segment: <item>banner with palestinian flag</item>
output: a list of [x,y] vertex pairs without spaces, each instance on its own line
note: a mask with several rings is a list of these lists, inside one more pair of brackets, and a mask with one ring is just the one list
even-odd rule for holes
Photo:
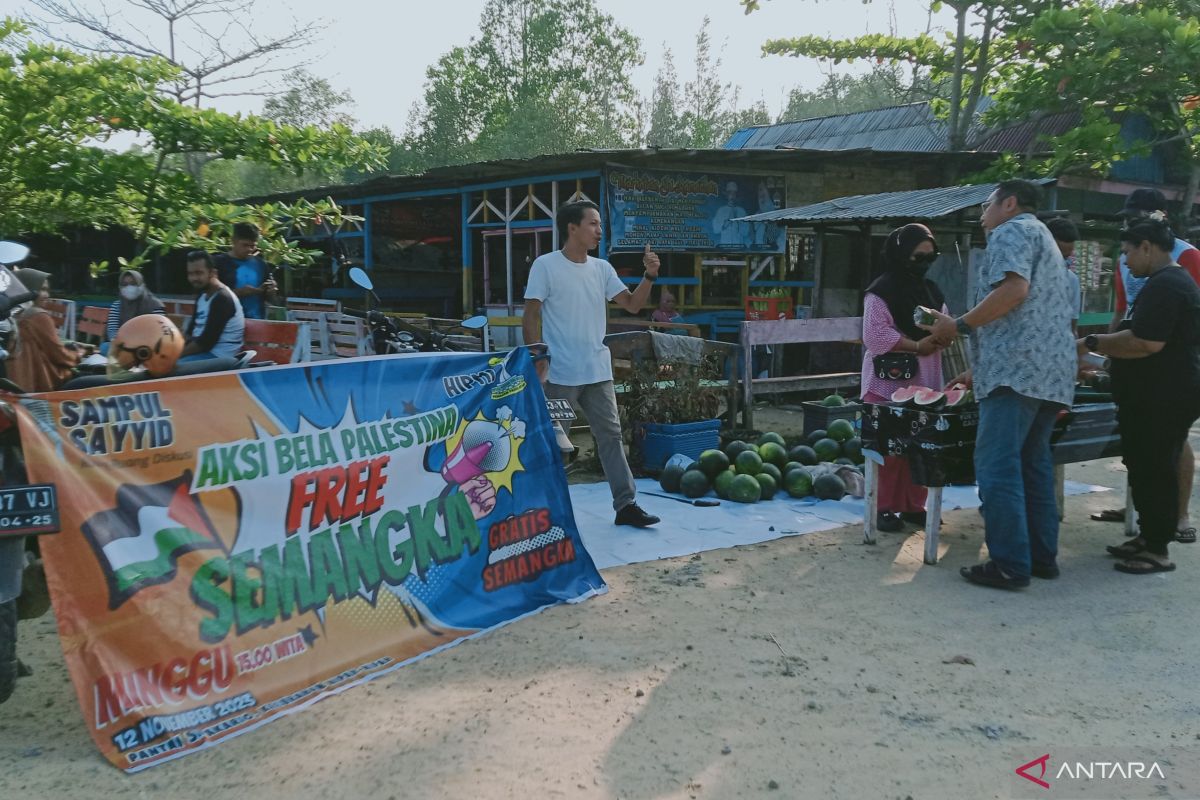
[[526,349],[504,355],[452,354],[360,358],[142,382],[23,397],[20,425],[29,481],[57,485],[63,532],[41,540],[67,666],[93,739],[112,764],[133,772],[220,742],[469,637],[555,603],[579,601],[606,589],[579,537],[545,400]]

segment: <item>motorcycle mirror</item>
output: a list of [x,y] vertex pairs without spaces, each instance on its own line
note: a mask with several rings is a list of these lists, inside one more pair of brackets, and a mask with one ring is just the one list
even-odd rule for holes
[[368,291],[373,291],[373,283],[370,278],[364,270],[358,267],[353,267],[348,272],[348,276],[353,283],[362,288]]
[[478,330],[486,327],[489,323],[487,316],[477,315],[462,321],[460,326],[463,328],[473,330]]
[[29,255],[30,251],[29,247],[16,242],[6,241],[0,241],[0,264],[7,265],[16,264],[22,261]]

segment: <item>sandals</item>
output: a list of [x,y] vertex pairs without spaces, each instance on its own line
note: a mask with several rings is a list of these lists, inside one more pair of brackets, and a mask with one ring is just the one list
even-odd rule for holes
[[1197,542],[1197,529],[1193,527],[1187,527],[1189,528],[1180,529],[1176,531],[1175,541],[1179,543],[1190,544]]
[[1144,551],[1113,565],[1116,570],[1128,574],[1141,575],[1169,572],[1176,570],[1176,565],[1169,560],[1159,561],[1159,557]]
[[1125,510],[1123,509],[1106,509],[1090,515],[1090,519],[1095,521],[1112,522],[1125,522]]
[[989,561],[982,564],[960,568],[960,575],[969,582],[988,587],[1012,590],[1028,587],[1030,583],[1030,577],[1010,576],[1005,574],[995,562]]
[[1135,538],[1116,546],[1107,546],[1106,550],[1108,554],[1122,559],[1127,559],[1145,551],[1145,542],[1139,538]]

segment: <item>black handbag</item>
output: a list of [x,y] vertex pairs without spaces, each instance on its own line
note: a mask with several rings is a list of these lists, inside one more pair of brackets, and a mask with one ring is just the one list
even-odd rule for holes
[[915,353],[907,352],[890,352],[874,356],[873,363],[875,374],[879,379],[896,381],[909,380],[915,377],[918,367],[918,358]]

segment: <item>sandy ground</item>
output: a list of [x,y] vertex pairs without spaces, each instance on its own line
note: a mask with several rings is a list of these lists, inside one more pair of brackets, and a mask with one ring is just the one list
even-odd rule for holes
[[[1056,747],[1122,746],[1150,760],[1171,747],[1196,748],[1200,733],[1195,677],[1200,655],[1194,612],[1199,547],[1173,547],[1179,570],[1167,576],[1134,577],[1115,574],[1102,546],[1122,540],[1120,526],[1088,521],[1088,512],[1120,502],[1110,493],[1068,498],[1060,561],[1064,576],[1015,594],[970,587],[956,573],[980,557],[983,531],[976,510],[946,513],[941,564],[921,564],[921,533],[883,534],[877,547],[863,546],[859,529],[847,528],[698,556],[607,570],[610,593],[578,606],[557,607],[338,696],[216,748],[130,777],[103,763],[88,736],[70,688],[50,616],[23,625],[21,651],[36,672],[0,710],[0,798],[168,797],[489,798],[1009,798],[1012,769]],[[1124,468],[1112,460],[1071,466],[1069,479],[1121,486]],[[786,432],[787,414],[757,420]],[[1158,797],[1184,797],[1177,787],[1163,786]]]

